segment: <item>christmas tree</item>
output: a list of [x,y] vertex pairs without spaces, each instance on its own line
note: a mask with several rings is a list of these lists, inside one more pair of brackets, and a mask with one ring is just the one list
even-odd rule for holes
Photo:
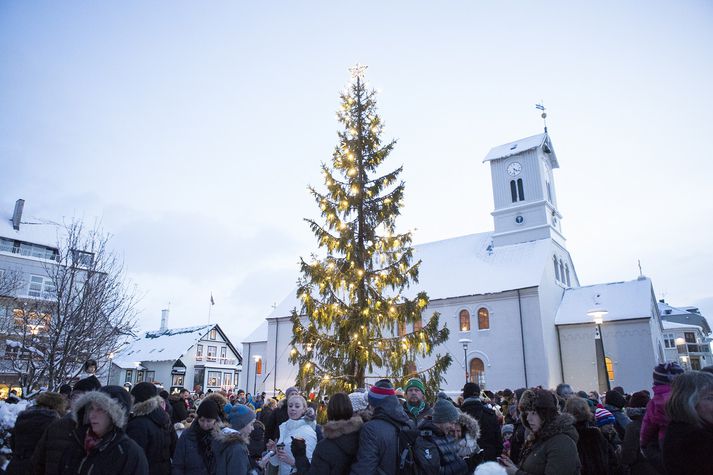
[[410,233],[396,234],[395,222],[403,202],[404,182],[399,179],[402,167],[380,176],[376,171],[394,149],[395,141],[383,143],[381,139],[383,124],[376,110],[375,91],[366,89],[363,77],[366,66],[351,67],[352,80],[341,95],[341,107],[336,117],[343,126],[329,166],[322,164],[326,194],[310,187],[310,191],[320,206],[323,223],[307,219],[325,256],[320,258],[314,254],[308,262],[303,259],[297,294],[302,303],[301,309],[292,311],[293,333],[290,362],[298,366],[297,382],[305,389],[319,388],[323,392],[348,391],[365,386],[367,376],[391,378],[398,386],[414,375],[423,378],[431,391],[437,390],[442,380],[442,374],[452,361],[450,355],[437,355],[424,369],[416,366],[416,357],[429,357],[437,346],[448,339],[447,327],[439,328],[439,315],[434,312],[425,323],[422,315],[429,301],[424,291],[410,299],[403,295],[411,283],[418,282],[419,262],[413,262],[412,238]]

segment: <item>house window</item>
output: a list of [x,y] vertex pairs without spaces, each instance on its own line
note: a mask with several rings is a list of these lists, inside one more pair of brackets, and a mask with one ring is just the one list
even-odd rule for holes
[[207,349],[207,356],[206,361],[212,362],[216,362],[217,348],[216,346],[208,346]]
[[485,308],[480,308],[478,311],[478,326],[479,330],[482,330],[489,329],[489,311]]
[[56,289],[50,278],[36,275],[31,275],[28,291],[28,296],[42,298],[53,298],[56,293]]
[[515,180],[511,180],[510,183],[511,198],[513,203],[517,202],[517,186]]
[[614,372],[613,363],[612,359],[608,357],[605,357],[606,368],[608,376],[609,381],[613,381],[615,380],[615,376]]
[[207,386],[210,387],[219,387],[221,380],[221,372],[217,371],[209,371],[208,373],[208,377]]
[[693,332],[684,332],[684,336],[686,344],[687,343],[696,343],[695,333]]
[[519,201],[524,201],[525,199],[523,181],[521,177],[517,180],[518,200]]
[[8,360],[16,359],[19,353],[20,348],[19,346],[11,345],[6,345],[5,352],[5,359],[10,359]]
[[184,375],[173,375],[172,378],[172,386],[177,387],[175,386],[183,387],[184,385]]
[[407,332],[406,325],[406,323],[404,322],[399,322],[398,325],[398,335],[401,337],[405,336]]
[[422,330],[423,325],[421,316],[414,322],[413,330],[414,328],[414,332],[418,332],[418,331]]
[[471,330],[470,317],[468,310],[464,309],[462,310],[461,310],[459,314],[460,326],[460,331],[463,332],[467,332]]
[[227,357],[227,347],[221,347],[220,357],[221,359],[221,364],[226,364],[225,361]]
[[132,383],[133,374],[133,370],[126,370],[125,381],[125,382]]
[[691,369],[694,370],[701,370],[701,362],[700,357],[691,357],[690,359]]
[[665,348],[675,348],[675,341],[674,334],[672,333],[668,333],[663,335],[664,339],[664,344]]
[[473,358],[470,362],[469,380],[478,384],[481,388],[481,389],[485,387],[485,374],[484,365],[483,361],[479,358]]
[[217,331],[215,328],[211,330],[209,334],[209,339],[212,340],[216,340],[217,338]]
[[560,277],[558,261],[556,256],[553,256],[553,260],[554,268],[555,273],[556,281],[560,282]]
[[146,371],[145,376],[145,381],[150,382],[154,382],[155,380],[155,371]]
[[417,376],[418,372],[416,364],[414,361],[407,361],[405,364],[406,376]]
[[231,373],[223,373],[223,386],[232,386],[233,384],[233,374]]
[[137,371],[137,383],[139,382],[143,382],[144,380],[144,372],[142,371]]
[[77,266],[88,268],[92,266],[94,257],[93,253],[82,251],[76,250],[72,250],[72,265]]
[[198,361],[202,361],[203,357],[203,345],[201,344],[197,344],[196,351],[196,360]]

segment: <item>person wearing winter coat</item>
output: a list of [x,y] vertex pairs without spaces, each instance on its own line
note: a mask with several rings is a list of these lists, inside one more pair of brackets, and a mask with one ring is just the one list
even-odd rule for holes
[[168,400],[171,406],[172,418],[171,422],[174,424],[179,423],[187,419],[189,414],[189,404],[186,400],[190,394],[187,389],[182,389],[181,391],[170,394]]
[[54,472],[59,474],[100,475],[148,475],[148,464],[143,450],[123,432],[128,419],[132,396],[121,386],[104,386],[100,390],[87,392],[77,399],[71,411],[75,425],[63,435],[69,442],[63,445],[63,452]]
[[604,408],[608,410],[615,418],[615,422],[614,426],[620,439],[623,439],[626,427],[631,421],[624,411],[624,407],[626,406],[626,399],[619,391],[611,390],[605,394],[605,401]]
[[574,396],[567,399],[565,406],[565,412],[573,416],[575,420],[575,428],[578,434],[577,448],[581,465],[581,475],[612,475],[616,469],[616,457],[613,449],[599,429],[592,424],[594,419],[588,403],[580,397]]
[[379,473],[390,475],[396,474],[398,461],[398,428],[406,427],[411,429],[415,428],[412,421],[406,414],[401,403],[397,397],[393,386],[387,378],[378,381],[368,391],[368,403],[373,408],[372,419],[364,424],[361,430],[359,438],[359,446],[356,459],[350,470],[350,475],[361,475]]
[[31,467],[31,457],[44,432],[50,424],[65,414],[66,410],[66,399],[59,394],[54,392],[43,392],[38,397],[35,405],[30,407],[19,413],[12,431],[10,446],[12,450],[12,458],[7,468],[6,475],[24,475],[32,472]]
[[322,428],[324,437],[318,442],[312,455],[311,463],[306,458],[306,444],[301,441],[292,441],[292,451],[295,456],[298,475],[341,474],[345,475],[349,473],[350,467],[356,456],[359,444],[359,433],[363,425],[362,417],[354,414],[350,398],[344,393],[336,393],[330,398],[327,408],[327,421]]
[[519,404],[523,424],[532,432],[522,449],[521,460],[518,468],[507,456],[501,456],[500,461],[505,468],[508,475],[524,475],[528,474],[539,475],[549,474],[566,475],[579,475],[581,466],[577,449],[578,434],[573,424],[575,419],[569,414],[558,414],[556,394],[546,390],[538,388],[524,392]]
[[212,400],[207,400],[200,404],[197,411],[197,417],[188,429],[180,435],[172,461],[172,475],[214,475],[216,467],[216,462],[213,450],[213,439],[220,420],[220,414],[221,410],[216,402]]
[[296,460],[292,450],[293,439],[302,439],[305,443],[305,454],[307,459],[311,461],[313,453],[317,443],[317,437],[314,411],[308,408],[307,402],[304,397],[298,394],[292,394],[287,401],[287,411],[289,419],[281,424],[279,428],[280,437],[276,443],[271,441],[267,442],[267,449],[276,452],[269,460],[269,464],[278,468],[279,475],[287,475],[293,472],[296,466]]
[[690,371],[679,376],[673,381],[671,394],[666,406],[666,412],[669,417],[670,422],[663,441],[663,461],[667,475],[713,475],[713,463],[711,463],[711,452],[713,448],[713,374],[700,371]]
[[406,398],[404,405],[404,409],[407,415],[413,420],[416,425],[422,420],[426,418],[430,418],[432,414],[432,409],[425,399],[425,387],[422,381],[417,378],[412,378],[408,380],[404,390]]
[[230,426],[216,433],[212,443],[216,461],[215,468],[215,475],[248,475],[252,467],[248,451],[249,437],[255,422],[255,412],[245,405],[238,404],[233,407],[228,417]]
[[665,408],[671,392],[671,386],[676,377],[683,374],[684,370],[677,362],[659,364],[655,367],[653,373],[653,396],[647,405],[645,414],[642,420],[640,434],[640,446],[646,458],[659,472],[663,473],[664,469],[661,449],[669,420]]
[[494,461],[502,453],[503,449],[502,439],[500,425],[495,411],[485,406],[479,396],[480,392],[480,388],[477,384],[469,382],[464,385],[463,390],[463,395],[464,401],[460,408],[464,412],[470,415],[478,421],[481,435],[478,444],[483,451],[483,460],[488,461]]
[[[620,465],[622,442],[616,429],[616,420],[613,414],[603,407],[597,407],[595,411],[595,423],[607,441],[611,449],[610,456],[610,465],[615,465],[617,472]],[[613,460],[617,461],[614,464]]]
[[437,446],[440,465],[439,474],[444,475],[464,475],[472,473],[480,459],[477,455],[465,458],[461,458],[458,454],[458,444],[455,438],[451,435],[459,429],[460,410],[456,408],[454,404],[446,399],[439,398],[433,408],[431,420],[423,419],[419,425],[420,431],[430,431],[432,435],[427,437]]
[[131,415],[126,427],[126,434],[136,442],[143,450],[149,464],[149,475],[170,475],[171,469],[171,459],[177,443],[177,436],[169,417],[165,410],[161,406],[161,398],[155,385],[149,382],[140,382],[134,386],[131,392],[134,399]]
[[458,448],[458,454],[460,458],[475,457],[482,461],[482,449],[478,446],[477,441],[480,435],[480,429],[477,420],[468,414],[459,411],[458,423],[454,428],[454,436],[457,442]]
[[640,432],[642,420],[644,416],[646,407],[650,399],[646,392],[641,391],[633,394],[627,403],[625,411],[632,422],[627,426],[622,444],[621,461],[622,467],[625,473],[632,475],[657,475],[658,473],[650,463],[645,458],[640,449]]
[[265,437],[266,441],[275,441],[280,438],[279,427],[280,425],[289,419],[287,412],[287,402],[290,396],[294,394],[298,394],[299,390],[295,387],[291,387],[286,390],[284,399],[279,402],[277,407],[271,411],[270,415],[265,421]]

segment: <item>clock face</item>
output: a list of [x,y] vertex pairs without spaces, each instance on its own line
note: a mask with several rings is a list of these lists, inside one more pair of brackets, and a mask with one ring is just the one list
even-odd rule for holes
[[507,173],[511,176],[515,176],[519,175],[522,169],[522,165],[518,162],[513,162],[508,165],[507,169]]

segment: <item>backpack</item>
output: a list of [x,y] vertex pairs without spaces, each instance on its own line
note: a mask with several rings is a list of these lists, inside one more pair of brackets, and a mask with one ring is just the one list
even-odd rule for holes
[[437,445],[431,440],[432,432],[428,430],[413,429],[406,425],[402,425],[390,418],[384,416],[375,418],[391,423],[397,429],[398,443],[398,452],[396,474],[401,475],[438,475],[440,470],[440,457]]

